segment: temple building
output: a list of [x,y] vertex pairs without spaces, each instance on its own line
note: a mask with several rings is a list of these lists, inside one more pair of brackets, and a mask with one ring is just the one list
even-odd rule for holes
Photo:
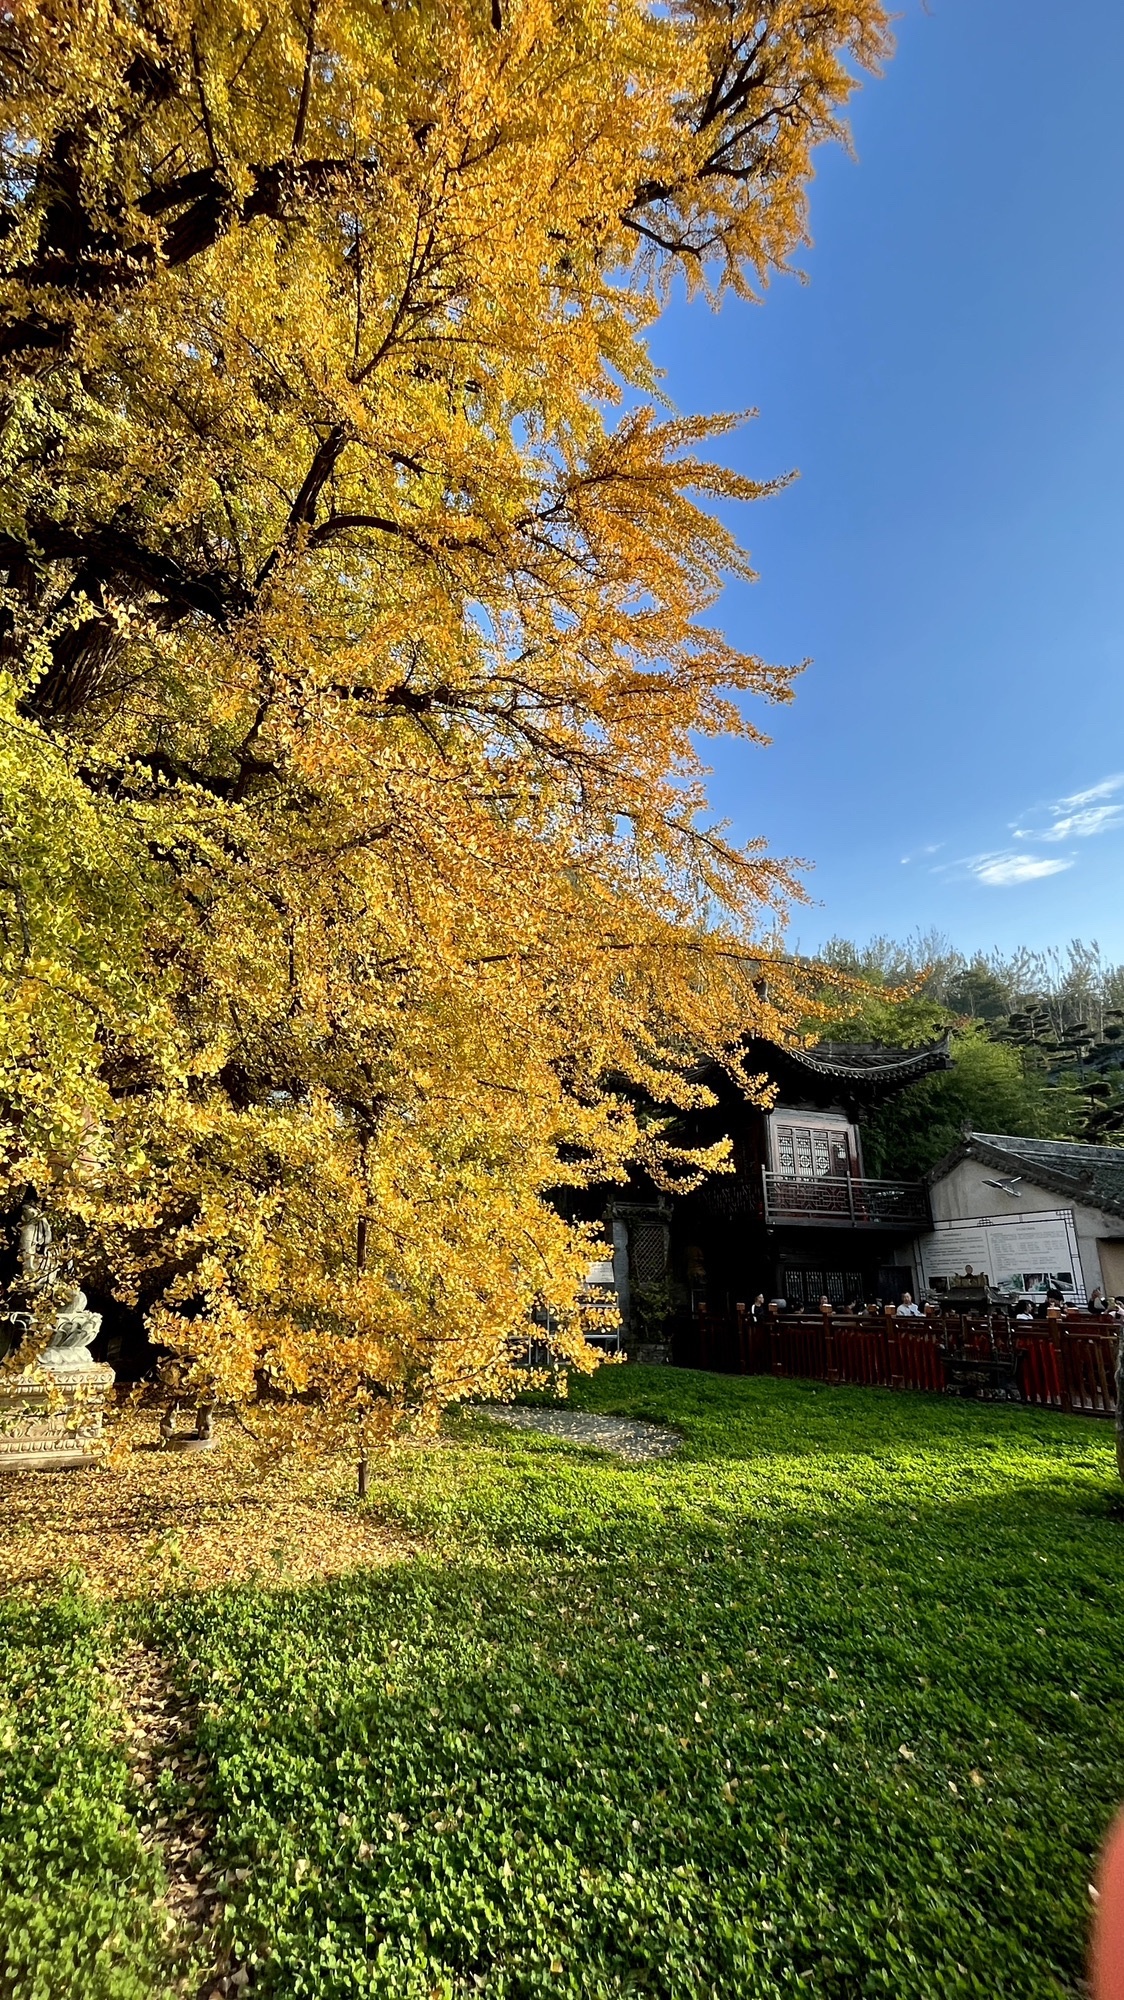
[[717,1069],[704,1075],[717,1103],[681,1122],[683,1139],[707,1145],[725,1134],[732,1141],[733,1173],[710,1176],[696,1191],[673,1196],[635,1188],[609,1202],[615,1286],[630,1339],[654,1337],[660,1320],[685,1359],[698,1309],[723,1317],[759,1293],[800,1305],[827,1297],[840,1308],[853,1298],[893,1298],[917,1285],[916,1240],[933,1226],[926,1183],[879,1180],[865,1175],[862,1122],[881,1103],[926,1075],[951,1066],[948,1043],[907,1050],[823,1043],[810,1048],[786,1048],[765,1042],[747,1045],[746,1070],[767,1074],[776,1086],[776,1099],[768,1112],[748,1102],[730,1079]]

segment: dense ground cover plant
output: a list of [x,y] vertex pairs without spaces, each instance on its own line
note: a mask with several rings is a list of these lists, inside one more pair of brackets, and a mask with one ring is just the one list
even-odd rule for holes
[[57,1605],[0,1602],[0,1991],[7,2000],[147,2000],[163,1989],[161,1936],[154,1901],[159,1885],[159,1865],[144,1851],[130,1806],[129,1776],[99,1657],[106,1640],[103,1618],[92,1604],[68,1594]]
[[615,1370],[580,1388],[583,1401],[681,1424],[687,1441],[679,1459],[638,1469],[468,1418],[454,1443],[389,1465],[375,1501],[399,1524],[429,1533],[434,1554],[398,1569],[309,1591],[179,1600],[159,1614],[160,1643],[178,1651],[204,1715],[227,1863],[250,1869],[230,1922],[235,1947],[256,1953],[262,1991],[295,1996],[552,1995],[894,1996],[1026,2000],[1079,1993],[1091,1859],[1124,1783],[1124,1668],[1117,1639],[1124,1528],[1110,1507],[1110,1439],[1099,1427],[1058,1418],[800,1385]]
[[[677,1423],[686,1440],[677,1458],[637,1467],[464,1414],[440,1447],[397,1450],[375,1478],[373,1508],[419,1556],[312,1587],[244,1587],[135,1602],[101,1618],[79,1605],[10,1614],[4,1629],[6,1696],[21,1703],[15,1765],[5,1758],[0,1874],[19,2000],[162,2000],[169,1987],[151,1947],[154,1883],[130,1825],[124,1762],[93,1706],[97,1655],[141,1641],[160,1655],[195,1707],[215,1829],[211,1867],[228,1882],[223,1945],[271,2000],[444,2000],[611,1996],[945,2000],[1078,2000],[1096,1845],[1124,1788],[1124,1676],[1118,1614],[1124,1550],[1107,1429],[1078,1419],[854,1390],[629,1368],[575,1384],[575,1399],[598,1409]],[[103,1938],[98,1977],[82,1978]]]

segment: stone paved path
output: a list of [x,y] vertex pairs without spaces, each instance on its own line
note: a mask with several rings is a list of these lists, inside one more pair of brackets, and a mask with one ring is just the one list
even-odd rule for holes
[[530,1429],[610,1453],[632,1462],[663,1459],[676,1451],[682,1441],[679,1433],[666,1426],[581,1411],[492,1404],[483,1406],[482,1412],[494,1421],[518,1428]]

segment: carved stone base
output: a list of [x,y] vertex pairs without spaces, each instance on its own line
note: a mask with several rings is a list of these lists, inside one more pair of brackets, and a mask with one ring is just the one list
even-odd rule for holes
[[22,1375],[0,1376],[0,1472],[76,1468],[97,1462],[100,1455],[105,1403],[116,1379],[113,1370],[104,1364],[92,1363],[66,1371],[40,1368]]

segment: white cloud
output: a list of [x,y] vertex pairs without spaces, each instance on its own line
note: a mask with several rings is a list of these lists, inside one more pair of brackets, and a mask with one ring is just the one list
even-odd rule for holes
[[1114,804],[1085,807],[1074,811],[1055,821],[1053,825],[1035,836],[1046,841],[1056,842],[1074,837],[1087,838],[1109,830],[1124,821],[1124,805]]
[[1027,854],[1011,853],[997,853],[978,856],[966,861],[964,865],[975,878],[985,885],[999,887],[1010,886],[1054,875],[1073,867],[1072,859],[1055,859]]
[[1099,799],[1111,796],[1124,787],[1124,772],[1106,778],[1094,786],[1060,800],[1057,805],[1062,808],[1082,807]]
[[1124,787],[1124,773],[1109,777],[1084,790],[1049,803],[1038,810],[1047,816],[1045,825],[1014,825],[1011,830],[1016,838],[1054,843],[1076,838],[1090,838],[1124,824],[1124,801],[1113,803],[1097,803],[1110,799]]

